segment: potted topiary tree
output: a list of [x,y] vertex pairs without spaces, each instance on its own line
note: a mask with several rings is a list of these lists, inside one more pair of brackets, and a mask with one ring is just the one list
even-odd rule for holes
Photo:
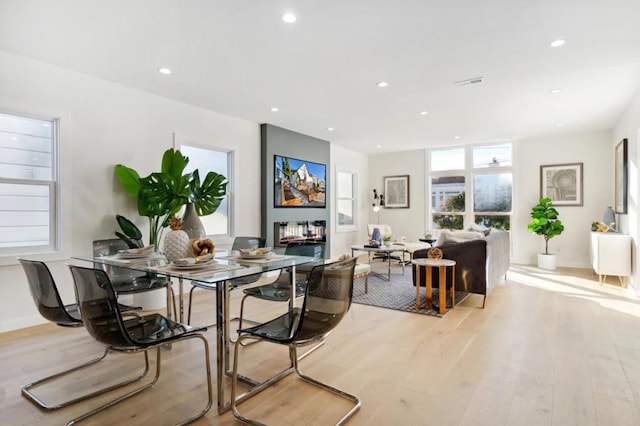
[[564,230],[564,226],[558,218],[559,214],[557,210],[552,205],[552,200],[549,198],[541,198],[538,204],[533,207],[531,213],[532,220],[527,226],[528,230],[543,237],[545,241],[545,253],[538,253],[538,267],[542,269],[555,270],[557,265],[556,255],[548,253],[548,244],[549,240],[556,236],[561,234]]

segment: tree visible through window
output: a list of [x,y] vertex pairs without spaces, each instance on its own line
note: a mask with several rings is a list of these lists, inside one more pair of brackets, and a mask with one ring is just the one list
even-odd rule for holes
[[432,151],[430,155],[431,205],[432,228],[451,229],[462,229],[470,227],[472,223],[509,230],[512,207],[512,157],[510,144],[479,146]]

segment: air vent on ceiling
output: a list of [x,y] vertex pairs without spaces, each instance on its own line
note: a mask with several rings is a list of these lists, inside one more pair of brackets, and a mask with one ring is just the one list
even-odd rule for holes
[[454,82],[454,85],[459,86],[463,86],[482,83],[480,82],[484,81],[482,76],[478,77],[477,77],[465,80],[458,81]]

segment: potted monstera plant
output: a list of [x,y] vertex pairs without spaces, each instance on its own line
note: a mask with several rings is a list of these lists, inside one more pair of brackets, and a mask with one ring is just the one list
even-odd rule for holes
[[542,269],[547,269],[552,270],[556,269],[557,260],[555,254],[549,254],[548,247],[549,240],[561,234],[564,230],[564,226],[558,217],[559,213],[552,205],[552,200],[549,198],[541,198],[538,204],[533,207],[531,213],[532,220],[527,226],[528,230],[543,237],[545,242],[545,252],[538,254],[538,267]]
[[187,203],[193,203],[196,211],[199,215],[212,214],[217,209],[226,193],[227,182],[224,176],[210,171],[201,183],[197,169],[192,173],[183,173],[189,161],[188,157],[183,156],[180,151],[170,148],[164,152],[160,172],[153,173],[143,178],[136,170],[121,164],[115,165],[115,174],[128,194],[136,197],[138,212],[141,216],[148,217],[150,233],[149,243],[157,248],[161,239],[163,230],[167,227],[172,217]]

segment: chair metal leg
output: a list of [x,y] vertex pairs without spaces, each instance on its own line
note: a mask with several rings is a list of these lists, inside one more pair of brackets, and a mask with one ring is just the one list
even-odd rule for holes
[[190,325],[191,325],[191,319],[192,299],[194,290],[198,287],[192,286],[189,293],[188,309],[187,320],[187,324]]
[[28,384],[22,388],[22,395],[40,407],[46,410],[56,410],[94,397],[124,386],[144,378],[149,373],[149,362],[145,352],[145,370],[138,376],[93,392],[78,397],[67,401],[55,404],[46,403],[35,395],[31,390],[35,387],[42,385],[55,379],[95,364],[104,359],[110,352],[110,348],[105,348],[104,353],[99,357],[91,360],[78,366],[72,368],[52,375]]
[[[73,425],[95,414],[119,403],[137,394],[154,386],[160,376],[161,368],[161,348],[163,344],[140,350],[134,350],[130,352],[137,352],[144,351],[146,358],[148,350],[156,348],[156,373],[152,381],[127,393],[120,396],[100,406],[69,421],[66,426]],[[208,401],[204,409],[192,416],[179,422],[178,425],[185,425],[205,415],[209,410],[213,402],[213,394],[211,380],[209,349],[208,342],[205,337],[199,334],[194,334],[175,341],[182,341],[194,338],[198,338],[202,340],[205,348],[205,361],[208,395]]]
[[[361,407],[361,400],[356,396],[306,375],[302,373],[298,366],[298,361],[302,358],[297,356],[297,349],[296,345],[289,345],[289,351],[292,367],[285,369],[242,394],[237,396],[238,364],[239,347],[242,346],[242,340],[254,337],[246,335],[240,336],[234,347],[234,356],[231,389],[231,408],[234,416],[241,421],[247,424],[260,426],[264,424],[256,420],[243,416],[238,410],[238,404],[246,400],[270,386],[276,383],[288,375],[293,371],[303,380],[309,383],[352,401],[354,405],[339,421],[336,425],[342,425]],[[320,346],[315,344],[314,348]]]
[[[354,405],[335,425],[342,425],[360,408],[361,404],[360,398],[352,394],[306,375],[300,370],[297,357],[293,356],[294,364],[294,369],[296,373],[300,378],[309,383],[317,386],[339,396],[352,401]],[[295,355],[295,346],[293,346],[294,350]]]

